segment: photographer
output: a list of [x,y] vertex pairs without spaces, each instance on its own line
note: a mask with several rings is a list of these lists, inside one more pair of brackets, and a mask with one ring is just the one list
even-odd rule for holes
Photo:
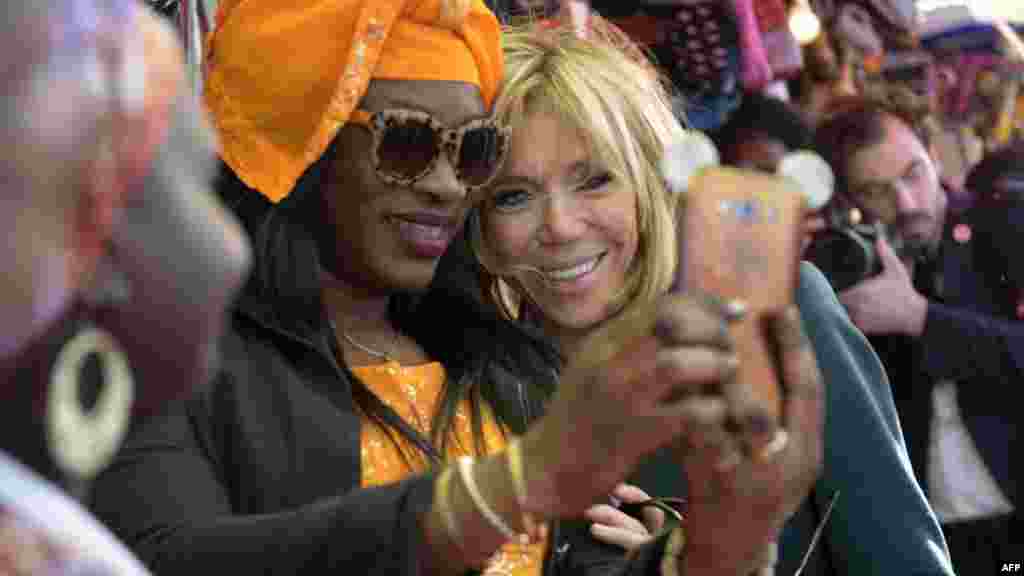
[[922,115],[889,101],[864,99],[846,104],[820,126],[816,135],[817,148],[835,170],[840,199],[856,207],[868,222],[880,224],[887,231],[874,244],[879,271],[838,294],[856,324],[870,337],[889,374],[915,471],[943,527],[958,574],[993,574],[998,563],[1010,558],[1010,523],[1017,506],[1017,487],[1010,472],[1010,443],[1015,435],[1010,392],[1020,380],[1024,365],[1024,325],[999,318],[993,299],[971,258],[969,230],[949,208],[947,196],[941,186],[928,135],[927,120]]

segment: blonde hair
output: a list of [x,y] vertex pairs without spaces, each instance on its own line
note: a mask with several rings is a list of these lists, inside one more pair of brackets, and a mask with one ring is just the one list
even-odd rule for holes
[[[683,127],[674,115],[666,82],[639,48],[614,26],[595,16],[587,39],[580,39],[567,27],[533,23],[507,28],[503,39],[506,74],[494,106],[494,116],[504,125],[517,126],[534,113],[548,112],[560,117],[567,127],[577,128],[595,159],[612,172],[614,178],[630,187],[637,194],[638,251],[622,291],[616,297],[616,311],[634,302],[647,303],[664,293],[672,283],[677,257],[675,214],[678,197],[667,189],[658,167],[669,144],[682,135]],[[483,286],[507,316],[517,319],[525,292],[514,279],[497,276],[481,231],[486,215],[480,207],[471,221],[473,249],[484,268]]]

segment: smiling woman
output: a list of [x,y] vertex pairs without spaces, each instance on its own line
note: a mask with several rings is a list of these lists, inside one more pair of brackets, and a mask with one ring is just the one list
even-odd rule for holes
[[[675,264],[675,196],[666,189],[655,163],[670,143],[682,135],[660,76],[632,44],[613,29],[598,25],[593,34],[603,34],[611,49],[587,42],[557,44],[564,57],[543,58],[548,47],[530,30],[506,32],[507,60],[512,72],[495,107],[495,115],[514,130],[509,157],[502,172],[485,194],[476,196],[483,201],[475,227],[478,257],[493,274],[486,276],[489,292],[526,298],[538,308],[550,334],[556,334],[568,354],[581,334],[634,300],[649,301],[669,288]],[[521,310],[514,298],[499,299],[508,316],[518,317]]]
[[[570,30],[545,23],[511,30],[505,37],[507,78],[495,105],[495,115],[513,129],[509,156],[494,183],[475,197],[472,243],[483,267],[488,297],[513,320],[551,335],[572,364],[582,358],[597,362],[615,348],[616,335],[643,325],[644,312],[678,298],[693,304],[676,312],[683,325],[702,326],[701,304],[715,298],[693,293],[666,295],[675,266],[677,245],[674,212],[683,201],[663,185],[659,168],[670,145],[682,132],[647,61],[601,20],[594,18],[591,38],[579,38]],[[764,473],[781,470],[738,455],[733,441],[744,441],[744,424],[727,427],[736,434],[699,433],[697,448],[677,443],[674,452],[656,454],[632,480],[657,496],[686,496],[686,550],[727,573],[731,563],[757,549],[759,498],[777,498],[791,505],[780,537],[777,574],[793,574],[815,540],[815,524],[829,518],[803,574],[950,574],[940,529],[910,470],[886,374],[863,335],[852,324],[821,274],[807,263],[801,267],[796,295],[800,318],[824,380],[825,442],[823,473],[807,499],[800,485]],[[626,355],[631,368],[640,374],[617,400],[623,406],[646,391],[648,379],[672,369],[693,379],[693,393],[713,398],[735,377],[739,359],[732,355],[731,326],[722,319],[711,334],[693,335],[673,353],[680,363],[669,369],[663,362],[670,354],[647,357],[631,347]],[[587,510],[593,533],[611,543],[631,547],[636,541],[612,529],[631,525],[604,505]],[[715,488],[720,469],[702,467],[709,452],[717,464],[744,462],[736,478],[756,479],[744,495]],[[800,427],[801,411],[787,407],[782,421],[789,438],[814,436]],[[700,237],[690,253],[713,259],[713,240],[703,253]],[[790,381],[782,387],[790,403],[800,394]],[[785,448],[794,465],[809,454]],[[619,418],[614,429],[621,435],[631,425]]]

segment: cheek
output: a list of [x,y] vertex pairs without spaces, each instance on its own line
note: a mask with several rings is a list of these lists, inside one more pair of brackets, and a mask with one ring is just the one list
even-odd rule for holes
[[929,171],[921,180],[918,184],[918,194],[919,200],[927,212],[935,212],[938,208],[939,195],[943,194],[938,174],[933,171]]
[[499,265],[506,265],[515,264],[527,258],[530,251],[531,241],[534,235],[533,228],[528,222],[513,216],[497,216],[489,219],[483,226],[486,245],[490,247],[493,254],[498,260]]
[[609,199],[608,205],[602,210],[595,212],[595,225],[598,229],[603,231],[608,242],[619,250],[621,259],[624,267],[628,269],[636,255],[639,242],[639,231],[636,196],[632,194],[623,193]]
[[[323,182],[325,207],[332,215],[336,222],[359,223],[362,219],[367,208],[373,204],[374,200],[387,194],[388,190],[377,178],[373,169],[370,149],[372,142],[369,135],[361,133],[360,129],[348,126],[341,131],[334,146],[328,173]],[[355,230],[364,227],[358,225]]]

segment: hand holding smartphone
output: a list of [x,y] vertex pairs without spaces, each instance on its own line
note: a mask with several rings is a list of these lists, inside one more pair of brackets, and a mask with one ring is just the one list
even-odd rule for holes
[[745,304],[746,312],[743,318],[729,327],[740,363],[736,377],[724,386],[722,392],[732,409],[731,418],[739,425],[755,423],[753,430],[756,437],[770,439],[781,421],[782,395],[774,352],[765,334],[766,319],[793,304],[798,279],[804,212],[824,203],[831,194],[831,171],[815,156],[802,152],[783,162],[795,178],[718,166],[713,147],[707,142],[696,146],[690,143],[669,154],[665,165],[666,179],[671,186],[683,192],[678,215],[677,232],[679,260],[673,291],[709,294],[727,302],[737,300]]
[[746,315],[730,327],[740,363],[735,380],[725,386],[723,392],[734,410],[733,418],[741,424],[755,419],[767,423],[771,431],[778,425],[781,414],[781,395],[773,354],[763,333],[765,318],[784,309],[793,303],[798,270],[803,212],[803,196],[791,182],[777,176],[736,169],[715,167],[702,169],[694,176],[680,209],[678,230],[680,262],[677,268],[676,289],[711,294],[725,301],[739,300],[746,305]]

